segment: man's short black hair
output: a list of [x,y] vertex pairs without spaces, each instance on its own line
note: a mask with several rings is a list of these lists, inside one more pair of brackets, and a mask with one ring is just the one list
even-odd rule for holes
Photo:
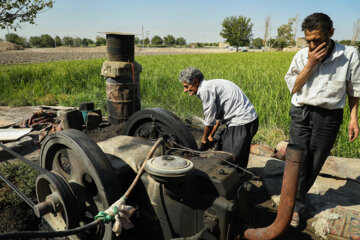
[[302,24],[302,31],[309,30],[307,31],[320,30],[327,33],[333,27],[333,23],[329,16],[323,13],[313,13],[305,18]]

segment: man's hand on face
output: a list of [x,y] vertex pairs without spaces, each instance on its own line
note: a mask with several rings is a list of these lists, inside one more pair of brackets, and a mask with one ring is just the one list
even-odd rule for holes
[[313,66],[317,65],[317,64],[322,62],[326,57],[328,53],[329,49],[329,45],[326,45],[326,42],[324,42],[322,43],[314,49],[312,51],[309,47],[308,58],[308,62]]
[[356,140],[359,134],[359,128],[358,121],[357,119],[355,120],[351,120],[348,127],[349,133],[349,142],[352,142]]

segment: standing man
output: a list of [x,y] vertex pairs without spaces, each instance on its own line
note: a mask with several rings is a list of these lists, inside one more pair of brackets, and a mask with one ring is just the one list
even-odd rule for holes
[[305,195],[312,186],[335,142],[343,117],[343,109],[345,105],[347,94],[350,110],[350,122],[348,126],[349,134],[349,141],[352,142],[358,137],[359,129],[357,114],[358,106],[358,100],[360,96],[360,68],[358,51],[353,47],[343,46],[331,40],[334,30],[332,20],[324,13],[314,13],[303,20],[302,27],[309,47],[299,51],[294,57],[285,78],[288,87],[292,95],[291,101],[292,105],[289,113],[291,117],[290,134],[290,143],[302,145],[305,149],[303,161],[301,168],[294,212],[291,225],[295,227],[299,227],[300,219],[305,209]]
[[226,128],[220,135],[217,149],[231,153],[235,156],[236,164],[243,168],[247,167],[251,141],[253,137],[256,133],[258,128],[258,119],[253,105],[242,91],[237,85],[230,81],[222,79],[205,80],[200,70],[192,67],[188,67],[181,72],[179,76],[179,81],[183,83],[184,92],[192,96],[196,94],[202,102],[204,114],[204,122],[205,126],[200,148],[201,152],[207,150],[210,146],[213,139],[213,135],[220,122],[226,124]]

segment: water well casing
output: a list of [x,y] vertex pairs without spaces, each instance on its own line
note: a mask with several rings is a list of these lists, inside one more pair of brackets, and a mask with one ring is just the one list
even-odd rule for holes
[[134,35],[130,34],[110,32],[106,32],[107,54],[107,58],[109,59],[104,62],[100,73],[106,78],[106,93],[108,110],[109,122],[112,124],[119,124],[127,121],[132,114],[141,109],[140,89],[139,84],[142,68],[140,64],[134,61]]

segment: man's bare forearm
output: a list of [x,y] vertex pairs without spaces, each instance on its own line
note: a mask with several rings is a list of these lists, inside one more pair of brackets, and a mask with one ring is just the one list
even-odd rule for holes
[[210,135],[209,136],[209,140],[211,141],[215,140],[213,139],[215,132],[216,134],[216,130],[219,128],[220,124],[220,120],[216,120],[216,124],[215,125],[211,131]]
[[359,98],[357,97],[348,96],[350,112],[350,119],[352,120],[356,120],[358,119],[357,114],[358,116],[358,108],[359,102]]
[[208,142],[208,138],[213,129],[213,126],[205,126],[203,135],[202,140],[203,144],[204,143]]
[[316,65],[311,64],[308,62],[304,68],[300,73],[296,79],[295,82],[294,86],[292,90],[292,94],[293,94],[299,91],[303,86],[309,77],[312,73],[312,71],[315,66]]
[[358,111],[359,98],[358,97],[354,97],[348,96],[350,111],[350,120],[348,128],[349,132],[349,141],[352,142],[353,142],[358,138],[360,129],[359,128],[357,113]]

